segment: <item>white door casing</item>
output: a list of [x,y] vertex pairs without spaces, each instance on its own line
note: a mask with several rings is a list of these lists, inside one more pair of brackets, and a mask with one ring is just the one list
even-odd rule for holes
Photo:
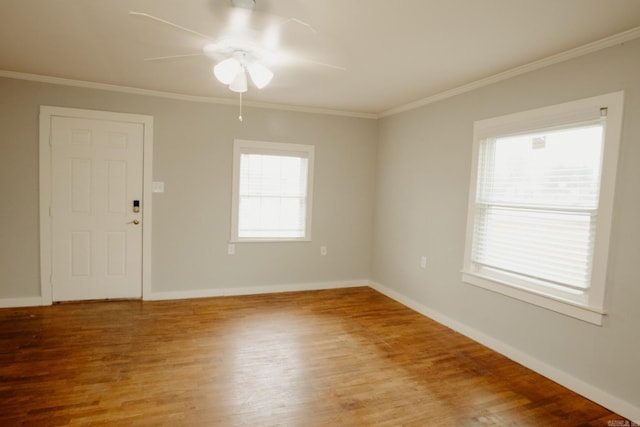
[[[41,278],[43,305],[54,301],[121,298],[140,298],[150,291],[150,259],[151,177],[152,117],[145,116],[42,106],[41,111],[40,165],[41,209]],[[133,200],[140,200],[140,212],[134,212]]]

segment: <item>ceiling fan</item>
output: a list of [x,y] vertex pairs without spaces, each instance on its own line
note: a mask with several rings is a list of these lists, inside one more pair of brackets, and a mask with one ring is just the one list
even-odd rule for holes
[[[231,9],[228,22],[216,39],[212,37],[170,21],[146,13],[130,11],[129,15],[176,29],[200,38],[205,42],[200,52],[150,58],[146,58],[147,61],[162,61],[203,55],[214,60],[216,64],[213,68],[213,73],[218,81],[226,85],[232,91],[240,94],[240,101],[243,93],[247,92],[249,79],[259,90],[266,87],[275,76],[269,66],[289,63],[294,60],[344,71],[343,67],[292,55],[280,48],[278,44],[283,28],[292,24],[303,28],[310,33],[318,33],[311,25],[296,18],[286,18],[265,14],[255,10],[256,0],[231,0]],[[260,15],[269,17],[267,26],[260,31],[251,28],[250,23],[252,18]]]

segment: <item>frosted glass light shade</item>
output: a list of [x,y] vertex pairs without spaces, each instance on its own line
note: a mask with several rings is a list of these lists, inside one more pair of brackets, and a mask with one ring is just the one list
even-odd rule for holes
[[259,63],[253,63],[248,66],[248,71],[254,84],[255,84],[258,89],[262,89],[271,81],[273,77],[273,73],[267,68],[263,65]]
[[245,70],[241,68],[229,86],[229,89],[234,92],[243,93],[247,91],[247,79],[246,75]]
[[231,0],[232,5],[236,8],[240,8],[252,10],[255,6],[255,0]]
[[217,64],[214,68],[214,74],[218,80],[222,83],[227,85],[232,84],[237,77],[240,72],[242,68],[241,64],[234,58],[229,58]]

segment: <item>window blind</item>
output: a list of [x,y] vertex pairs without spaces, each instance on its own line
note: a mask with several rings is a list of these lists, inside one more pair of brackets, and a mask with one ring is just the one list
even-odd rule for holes
[[476,271],[488,275],[508,277],[510,281],[525,283],[527,287],[543,288],[546,293],[562,292],[579,295],[589,288],[597,217],[604,123],[601,119],[556,129],[543,130],[515,135],[487,138],[481,141],[478,163],[478,181],[472,259]]
[[304,157],[266,154],[246,153],[240,155],[239,198],[238,238],[304,238],[306,229],[306,211],[308,159]]

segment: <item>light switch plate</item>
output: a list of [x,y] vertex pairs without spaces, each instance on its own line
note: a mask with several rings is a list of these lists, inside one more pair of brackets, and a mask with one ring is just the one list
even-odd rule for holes
[[153,182],[152,185],[152,192],[155,193],[164,193],[164,182]]

